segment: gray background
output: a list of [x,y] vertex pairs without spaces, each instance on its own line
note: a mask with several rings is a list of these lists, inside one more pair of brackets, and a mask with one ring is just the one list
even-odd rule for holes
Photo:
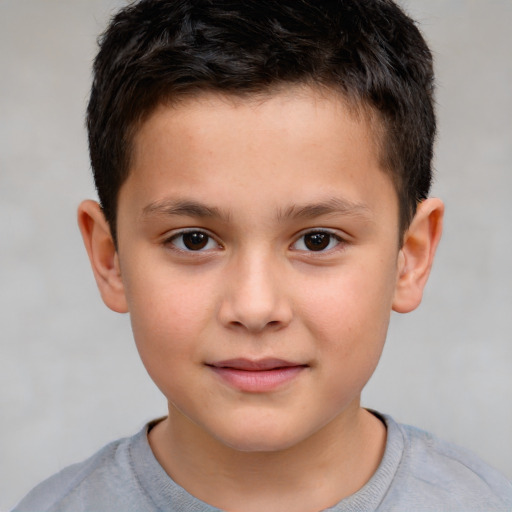
[[[136,432],[145,421],[165,413],[165,402],[146,375],[132,342],[128,318],[108,311],[99,298],[75,223],[75,209],[81,198],[94,197],[83,120],[96,37],[115,8],[125,2],[110,0],[0,0],[0,385],[0,511],[9,508],[38,481],[67,464],[82,459],[112,439]],[[512,201],[512,0],[409,0],[403,4],[418,19],[437,57],[440,132],[436,162],[438,174],[434,194],[443,197],[447,206],[445,234],[422,307],[412,314],[393,317],[388,343],[381,364],[364,394],[364,405],[393,414],[400,421],[416,424],[472,449],[512,478]]]

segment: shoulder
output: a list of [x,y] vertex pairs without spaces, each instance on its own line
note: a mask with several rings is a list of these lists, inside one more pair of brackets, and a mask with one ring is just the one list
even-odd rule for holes
[[403,450],[399,465],[385,501],[404,496],[405,501],[415,499],[416,508],[423,503],[426,510],[476,510],[499,511],[512,510],[512,483],[500,473],[471,452],[440,439],[432,434],[411,426],[397,424],[390,417],[385,417],[389,431],[403,439]]
[[78,512],[83,510],[102,509],[105,503],[111,504],[110,510],[135,510],[140,501],[141,490],[131,463],[131,452],[138,439],[145,432],[141,432],[135,436],[118,440],[109,444],[85,461],[68,467],[41,483],[28,494],[12,512],[38,511],[53,512],[64,510],[71,510]]
[[130,512],[172,510],[183,510],[213,512],[217,510],[192,496],[169,477],[153,455],[147,436],[148,430],[160,420],[156,420],[147,425],[135,436],[118,440],[109,444],[84,462],[70,466],[42,483],[30,492],[12,512],[108,512],[117,511]]

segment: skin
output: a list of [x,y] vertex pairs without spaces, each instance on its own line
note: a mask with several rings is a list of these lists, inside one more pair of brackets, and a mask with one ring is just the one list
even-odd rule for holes
[[[224,510],[321,510],[362,488],[376,470],[384,451],[386,432],[380,420],[360,407],[360,393],[377,365],[384,344],[391,311],[408,312],[419,304],[441,233],[443,206],[437,198],[423,201],[399,248],[397,195],[389,176],[381,169],[372,130],[364,119],[355,119],[337,95],[304,88],[293,88],[264,98],[237,99],[207,93],[173,106],[160,106],[136,133],[130,174],[119,193],[117,251],[98,204],[87,200],[79,208],[79,222],[103,300],[112,310],[130,313],[136,344],[147,371],[168,400],[170,415],[150,432],[149,441],[156,458],[173,479],[198,498]],[[277,386],[262,385],[256,374],[256,387],[234,385],[216,370],[215,363],[239,358],[256,362],[276,358],[295,364],[296,372]],[[183,232],[201,233],[206,245],[200,250],[190,250],[190,236]],[[311,242],[322,237],[328,244],[317,251]]]

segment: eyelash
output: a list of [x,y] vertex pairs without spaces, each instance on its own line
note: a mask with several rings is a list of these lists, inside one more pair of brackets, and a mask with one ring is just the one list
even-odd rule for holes
[[[199,229],[190,229],[177,232],[163,241],[164,245],[172,245],[173,249],[185,253],[189,252],[191,253],[195,252],[199,253],[208,251],[214,248],[222,248],[222,246],[209,232]],[[290,246],[292,250],[306,253],[317,254],[327,253],[337,249],[339,245],[345,243],[344,239],[332,231],[324,229],[314,229],[302,233],[292,245]],[[200,247],[195,250],[186,245],[184,238],[187,235],[199,235],[196,241]],[[318,244],[319,250],[315,250],[307,247],[305,239],[308,236],[317,238],[313,238],[309,240],[315,244]],[[326,247],[321,247],[325,242],[325,237],[328,237]],[[296,247],[302,242],[303,248]],[[213,243],[216,247],[209,247]]]
[[[314,229],[302,233],[298,239],[293,243],[291,247],[298,251],[315,254],[321,254],[330,252],[336,250],[341,243],[342,245],[345,241],[343,238],[332,231],[324,229]],[[310,248],[308,249],[306,246],[305,237],[310,236],[312,237],[320,235],[321,237],[316,239],[319,243],[319,247],[324,240],[322,237],[328,236],[328,242],[326,247],[322,247],[316,251]],[[302,245],[307,248],[303,248],[297,249],[295,246],[302,240]],[[336,244],[332,246],[333,240]]]
[[[183,230],[176,233],[165,239],[163,243],[165,245],[172,245],[174,250],[180,251],[184,253],[191,252],[205,252],[208,250],[212,249],[212,247],[207,247],[213,242],[217,248],[222,248],[221,244],[208,232],[200,229],[190,229],[186,230]],[[199,235],[206,238],[206,242],[204,246],[201,247],[197,250],[191,249],[185,245],[185,241],[182,239],[187,235]],[[176,241],[181,239],[180,247],[176,242]]]

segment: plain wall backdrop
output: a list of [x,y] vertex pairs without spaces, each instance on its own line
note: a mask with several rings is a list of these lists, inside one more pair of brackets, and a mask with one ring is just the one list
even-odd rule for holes
[[[147,376],[134,347],[128,317],[109,312],[99,298],[76,225],[75,212],[80,199],[95,196],[89,166],[83,117],[90,83],[90,69],[95,50],[95,40],[114,11],[126,2],[111,0],[0,0],[0,511],[13,506],[31,487],[63,466],[81,460],[114,438],[135,433],[146,421],[166,413],[166,402]],[[471,449],[512,478],[512,155],[512,0],[405,0],[401,3],[419,22],[435,54],[438,79],[439,134],[435,166],[438,173],[433,193],[446,201],[445,232],[422,306],[410,315],[393,315],[388,342],[379,368],[363,394],[363,404],[393,415],[399,421],[414,424]]]

